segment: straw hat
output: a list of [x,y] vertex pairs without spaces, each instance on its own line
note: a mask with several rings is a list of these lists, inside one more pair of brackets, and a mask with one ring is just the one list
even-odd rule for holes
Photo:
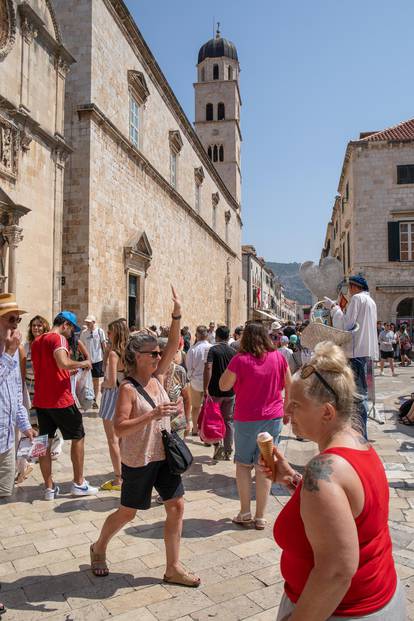
[[20,315],[26,313],[27,311],[20,309],[16,301],[14,294],[10,293],[2,293],[0,296],[0,317],[10,312],[14,312]]

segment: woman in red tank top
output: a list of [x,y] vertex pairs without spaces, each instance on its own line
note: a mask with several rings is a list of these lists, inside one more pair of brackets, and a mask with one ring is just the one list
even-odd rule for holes
[[[278,516],[274,529],[275,540],[282,549],[281,572],[285,581],[285,592],[280,605],[278,621],[327,621],[335,619],[368,619],[372,621],[401,621],[406,618],[404,596],[398,582],[392,556],[392,545],[388,528],[388,485],[383,466],[374,449],[353,426],[352,416],[355,386],[352,372],[341,349],[330,342],[319,344],[310,363],[294,376],[287,411],[290,417],[294,434],[318,442],[320,453],[307,464],[303,479],[274,447],[275,473],[274,481],[288,486],[294,494]],[[261,464],[267,477],[272,478],[272,471]]]

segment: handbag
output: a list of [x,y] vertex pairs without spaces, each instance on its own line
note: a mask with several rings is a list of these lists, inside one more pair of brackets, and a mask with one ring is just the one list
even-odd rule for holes
[[[193,457],[191,452],[186,444],[175,431],[169,432],[165,429],[161,430],[163,444],[166,456],[166,460],[171,474],[178,475],[183,474],[191,465],[193,461]],[[141,394],[151,406],[154,410],[157,406],[151,397],[139,383],[133,378],[129,376],[124,378],[133,385],[139,394]]]
[[225,424],[221,414],[220,405],[214,401],[210,396],[207,396],[204,402],[199,415],[198,422],[199,435],[202,441],[209,444],[217,444],[225,438],[226,430]]

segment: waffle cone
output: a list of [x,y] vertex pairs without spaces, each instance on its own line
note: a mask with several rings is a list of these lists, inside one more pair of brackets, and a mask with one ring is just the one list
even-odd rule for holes
[[268,468],[272,469],[273,477],[275,473],[275,466],[273,458],[273,441],[274,440],[270,439],[263,442],[258,442],[259,449],[262,457]]

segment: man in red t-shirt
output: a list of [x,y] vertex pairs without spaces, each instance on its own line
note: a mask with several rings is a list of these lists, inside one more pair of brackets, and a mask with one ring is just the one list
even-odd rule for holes
[[[98,490],[90,485],[83,477],[84,454],[84,438],[85,434],[81,414],[74,401],[71,389],[70,374],[78,369],[91,369],[91,361],[75,361],[70,359],[68,341],[76,332],[80,332],[75,314],[69,311],[63,311],[55,317],[51,331],[36,338],[30,347],[35,378],[35,388],[33,404],[37,411],[40,435],[47,435],[51,440],[59,428],[64,439],[72,441],[71,456],[74,474],[72,486],[72,494],[78,496],[95,494]],[[49,442],[49,449],[46,456],[38,458],[45,484],[45,500],[53,500],[59,494],[59,487],[54,483],[52,475],[52,465],[50,449],[51,442]]]

